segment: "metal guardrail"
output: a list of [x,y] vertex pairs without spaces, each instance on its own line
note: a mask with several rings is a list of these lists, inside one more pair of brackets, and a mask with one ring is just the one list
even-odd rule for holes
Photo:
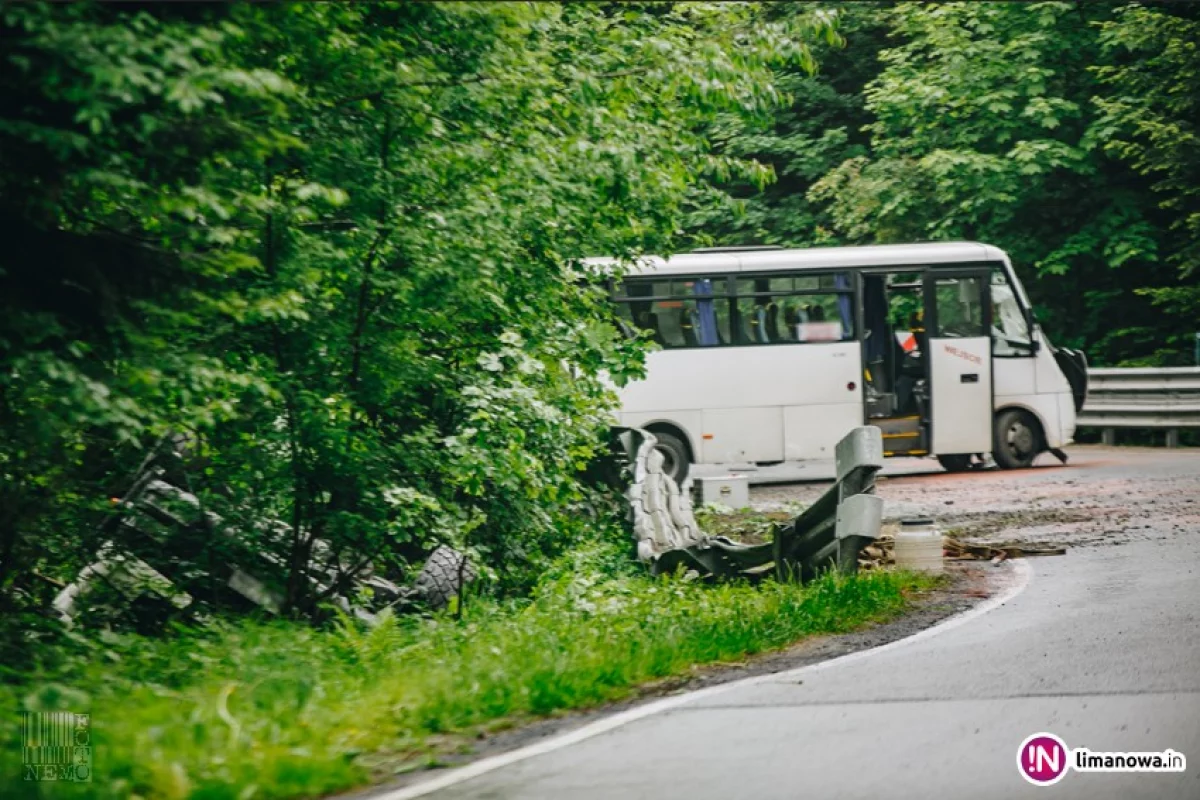
[[883,500],[874,494],[876,474],[884,463],[881,431],[872,425],[853,429],[836,446],[837,482],[814,503],[790,522],[776,527],[771,542],[751,546],[720,536],[709,536],[700,529],[692,513],[689,480],[680,488],[662,470],[662,454],[656,449],[653,435],[641,429],[619,429],[617,438],[633,468],[633,483],[626,492],[639,559],[648,563],[653,574],[672,573],[681,568],[712,576],[760,575],[773,571],[779,579],[809,581],[829,566],[848,574],[857,571],[859,551],[879,537]]
[[1102,437],[1105,444],[1115,444],[1116,428],[1149,428],[1166,430],[1166,445],[1171,448],[1179,444],[1178,429],[1200,427],[1200,367],[1180,367],[1176,368],[1093,368],[1088,371],[1088,395],[1083,410],[1078,414],[1077,425],[1081,427],[1098,427],[1103,429]]

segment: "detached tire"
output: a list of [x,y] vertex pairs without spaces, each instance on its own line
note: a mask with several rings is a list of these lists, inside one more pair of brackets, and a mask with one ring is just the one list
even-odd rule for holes
[[942,467],[948,472],[958,472],[967,471],[972,468],[972,458],[971,454],[950,454],[946,455],[938,455],[937,459]]
[[667,431],[650,430],[657,440],[656,449],[663,455],[663,472],[671,477],[678,486],[686,479],[690,466],[690,458],[687,445],[676,435]]
[[1037,456],[1043,449],[1041,432],[1037,423],[1029,413],[1021,410],[1010,409],[996,415],[994,425],[993,458],[999,467],[1006,469],[1018,469],[1030,467]]
[[452,598],[458,595],[462,588],[462,583],[470,583],[476,576],[476,569],[468,562],[464,563],[464,555],[445,545],[440,545],[431,553],[416,580],[415,585],[420,595],[432,610],[439,610],[448,606]]

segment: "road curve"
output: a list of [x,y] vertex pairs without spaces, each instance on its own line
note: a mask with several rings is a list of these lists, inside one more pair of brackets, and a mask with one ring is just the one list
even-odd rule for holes
[[[1183,451],[1126,452],[1083,450],[1074,467],[1010,473],[900,478],[880,487],[886,502],[893,492],[913,509],[946,502],[957,486],[969,517],[985,505],[1003,505],[1011,514],[1037,501],[1050,510],[1056,497],[1071,501],[1072,515],[1044,525],[1043,536],[1072,540],[1068,556],[1030,560],[1028,586],[1012,599],[963,625],[855,657],[825,669],[806,669],[691,698],[579,742],[509,764],[427,795],[441,800],[473,798],[997,798],[1051,796],[1058,798],[1200,798],[1200,504],[1200,453]],[[1042,730],[1056,734],[1069,746],[1099,751],[1178,751],[1190,760],[1184,774],[1068,774],[1051,788],[1032,786],[1018,772],[1016,758],[1021,740]]]

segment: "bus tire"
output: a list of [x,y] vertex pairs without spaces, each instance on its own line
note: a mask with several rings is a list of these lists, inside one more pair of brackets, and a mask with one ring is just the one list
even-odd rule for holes
[[948,472],[958,472],[967,471],[972,468],[972,458],[971,454],[949,454],[945,455],[938,455],[937,459],[942,467]]
[[672,432],[661,430],[650,430],[657,440],[656,449],[663,455],[663,472],[671,477],[678,486],[686,479],[690,466],[690,458],[689,449],[682,439]]
[[1005,469],[1018,469],[1030,467],[1043,448],[1041,429],[1037,422],[1028,412],[1017,409],[1010,409],[1001,412],[995,416],[994,425],[993,458],[998,466]]

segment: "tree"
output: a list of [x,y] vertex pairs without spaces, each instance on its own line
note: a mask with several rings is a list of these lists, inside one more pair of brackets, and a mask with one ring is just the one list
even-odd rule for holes
[[[761,114],[777,97],[769,66],[802,59],[811,25],[765,18],[757,4],[310,4],[214,7],[23,6],[5,9],[6,37],[14,43],[2,79],[22,100],[1,127],[8,195],[27,191],[34,202],[9,212],[14,228],[76,246],[63,269],[88,268],[108,307],[60,308],[12,294],[3,357],[4,469],[43,484],[16,483],[0,569],[47,563],[33,542],[67,555],[86,507],[49,511],[45,499],[119,483],[120,461],[102,458],[118,441],[144,447],[161,430],[191,430],[204,470],[194,475],[196,490],[209,506],[242,523],[267,515],[287,522],[288,536],[260,543],[287,566],[277,578],[291,608],[308,612],[321,600],[305,581],[317,539],[351,564],[370,559],[399,570],[441,540],[473,551],[505,590],[527,585],[543,561],[587,530],[573,507],[582,495],[578,472],[597,447],[613,398],[597,375],[628,376],[640,369],[640,345],[616,336],[602,292],[579,262],[584,256],[673,250],[698,177],[716,172],[755,180],[763,171],[744,159],[712,155],[700,130],[719,114]],[[69,277],[39,271],[39,246],[3,262],[11,287],[46,283],[51,297]],[[107,256],[95,248],[111,241],[124,248]]]
[[[819,77],[785,72],[780,81],[792,92],[793,103],[764,123],[729,122],[712,134],[725,152],[754,156],[772,165],[780,181],[768,187],[720,184],[733,200],[719,212],[697,215],[696,224],[722,242],[804,245],[967,239],[991,241],[1011,253],[1054,341],[1086,348],[1095,363],[1176,363],[1187,356],[1195,311],[1190,289],[1177,286],[1187,241],[1197,241],[1181,221],[1191,185],[1190,100],[1195,97],[1188,10],[1045,2],[852,5],[838,9],[846,48],[825,47],[815,51],[824,66]],[[778,14],[813,14],[813,4],[780,4]],[[745,214],[731,222],[731,209]]]
[[1009,251],[1029,284],[1052,338],[1069,345],[1085,346],[1101,364],[1154,352],[1161,335],[1160,315],[1132,292],[1166,274],[1159,252],[1164,222],[1148,199],[1147,183],[1108,155],[1090,100],[1099,88],[1089,67],[1103,59],[1095,22],[1112,12],[1064,3],[1029,4],[989,4],[901,5],[892,22],[903,43],[883,53],[884,70],[867,90],[868,109],[874,114],[871,156],[844,162],[813,188],[812,197],[829,203],[840,231],[854,242],[964,238],[990,241]]
[[723,115],[708,133],[720,153],[754,160],[771,167],[771,180],[765,183],[718,181],[714,187],[721,202],[710,203],[689,220],[694,232],[725,244],[813,245],[832,240],[832,223],[825,208],[806,196],[814,183],[843,161],[867,155],[870,140],[863,131],[870,118],[865,108],[864,86],[878,74],[878,54],[886,45],[888,4],[868,3],[844,4],[832,12],[823,4],[787,2],[772,4],[770,13],[777,18],[801,21],[825,20],[827,36],[813,45],[813,61],[780,67],[777,82],[787,101],[765,116]]
[[1098,125],[1106,127],[1106,149],[1149,178],[1170,223],[1164,250],[1166,261],[1178,268],[1178,285],[1157,285],[1139,291],[1181,324],[1173,325],[1162,347],[1162,358],[1181,360],[1187,354],[1200,314],[1200,155],[1200,139],[1195,121],[1200,117],[1200,22],[1195,9],[1183,6],[1147,6],[1133,4],[1121,8],[1100,26],[1100,41],[1111,61],[1095,69],[1105,91],[1094,100],[1102,113]]

